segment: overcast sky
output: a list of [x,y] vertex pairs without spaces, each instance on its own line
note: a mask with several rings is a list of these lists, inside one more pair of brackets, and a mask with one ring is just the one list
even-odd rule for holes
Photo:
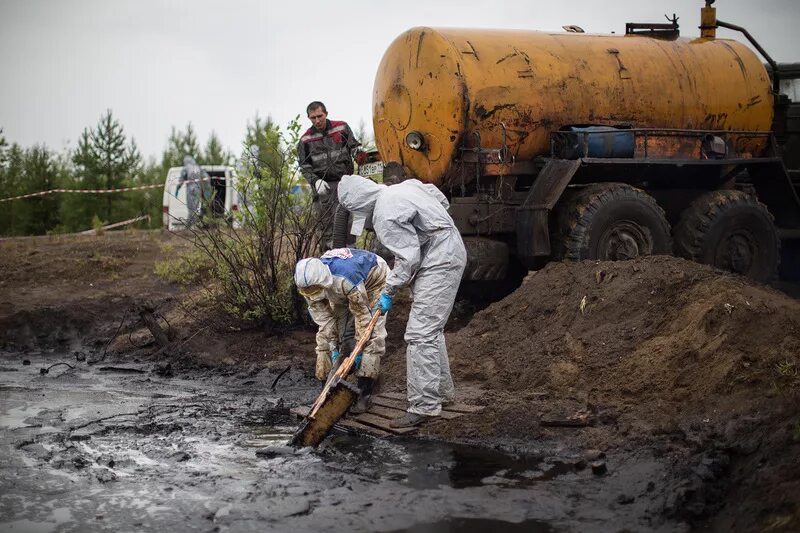
[[[362,119],[371,132],[371,93],[375,73],[384,50],[396,36],[415,25],[558,30],[565,24],[575,24],[592,33],[623,32],[625,21],[662,22],[664,14],[677,13],[683,36],[698,36],[700,0],[571,0],[567,2],[528,0],[417,0],[260,1],[0,0],[0,125],[7,140],[26,146],[42,142],[55,149],[73,147],[82,129],[95,124],[103,111],[110,107],[145,155],[160,155],[172,125],[182,128],[191,120],[203,144],[211,130],[216,131],[225,145],[239,154],[246,124],[255,114],[270,115],[282,125],[299,113],[304,117],[306,103],[318,99],[326,102],[331,118],[349,121],[354,130]],[[716,4],[719,19],[746,27],[778,62],[800,61],[800,0],[719,0]],[[744,40],[731,31],[719,30],[719,35]]]

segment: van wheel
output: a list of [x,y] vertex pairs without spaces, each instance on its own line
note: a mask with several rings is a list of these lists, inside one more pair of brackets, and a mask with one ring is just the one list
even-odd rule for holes
[[640,189],[622,183],[595,184],[567,194],[562,207],[558,209],[560,235],[556,237],[560,245],[560,258],[573,261],[589,259],[602,260],[626,260],[641,256],[671,254],[670,227],[663,211],[652,197]]
[[675,230],[675,252],[682,257],[747,276],[757,281],[766,282],[777,276],[780,241],[771,215],[765,206],[753,196],[737,190],[716,190],[701,195],[684,211]]

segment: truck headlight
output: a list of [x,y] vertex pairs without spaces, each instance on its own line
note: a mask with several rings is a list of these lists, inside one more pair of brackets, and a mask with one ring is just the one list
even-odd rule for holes
[[423,134],[417,131],[412,131],[406,135],[405,140],[408,147],[414,150],[421,151],[424,149],[425,145]]

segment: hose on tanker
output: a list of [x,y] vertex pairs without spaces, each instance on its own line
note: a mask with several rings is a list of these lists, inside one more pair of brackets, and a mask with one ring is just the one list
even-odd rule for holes
[[332,244],[333,248],[341,248],[348,245],[349,231],[349,212],[336,201],[334,208],[334,211],[332,227]]

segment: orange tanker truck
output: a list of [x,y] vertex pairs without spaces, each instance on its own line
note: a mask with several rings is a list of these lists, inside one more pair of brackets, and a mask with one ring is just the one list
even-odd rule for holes
[[[623,259],[650,254],[676,254],[767,281],[777,273],[782,238],[785,250],[791,250],[800,234],[800,155],[790,147],[800,145],[800,109],[797,65],[777,65],[744,29],[718,20],[711,0],[701,11],[700,38],[680,38],[677,17],[663,24],[627,24],[625,35],[590,35],[570,26],[565,33],[501,30],[413,28],[398,37],[387,49],[378,69],[373,93],[373,127],[386,181],[414,177],[437,185],[451,200],[450,212],[464,237],[470,257],[465,280],[501,280],[513,263],[534,269],[550,259]],[[767,63],[741,42],[716,37],[717,27],[742,31]],[[797,268],[785,261],[784,269]]]

